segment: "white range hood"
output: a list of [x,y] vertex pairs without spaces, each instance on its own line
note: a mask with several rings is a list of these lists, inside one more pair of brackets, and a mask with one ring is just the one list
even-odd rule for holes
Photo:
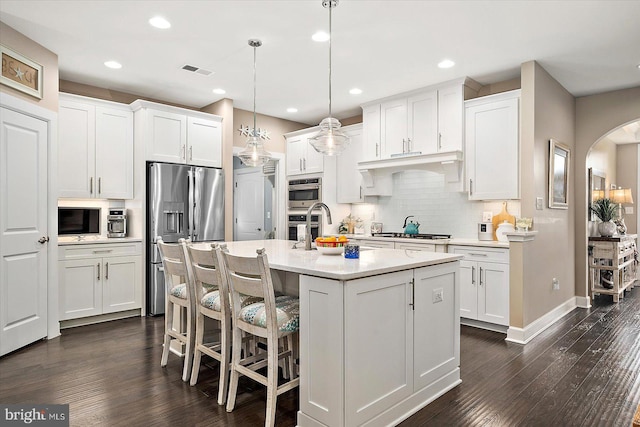
[[459,150],[444,152],[429,154],[410,154],[394,157],[387,159],[358,162],[358,169],[363,177],[365,188],[376,188],[380,182],[387,183],[391,181],[391,175],[398,172],[413,170],[427,170],[445,175],[445,182],[450,183],[457,183],[461,181],[462,177],[462,172],[463,152]]

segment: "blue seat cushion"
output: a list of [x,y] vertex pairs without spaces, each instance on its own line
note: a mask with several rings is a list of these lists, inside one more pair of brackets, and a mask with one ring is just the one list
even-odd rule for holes
[[[221,301],[219,292],[216,288],[216,290],[206,293],[201,300],[201,305],[206,308],[216,311],[221,312]],[[252,304],[263,300],[259,298],[241,294],[240,296],[241,300],[241,304],[243,307],[247,305]]]
[[[187,298],[186,289],[186,284],[183,283],[175,286],[172,288],[170,294],[178,298],[185,299]],[[203,286],[203,292],[206,293],[210,292],[213,289],[217,289],[217,286],[205,284]]]
[[[284,332],[294,332],[299,330],[299,302],[298,298],[286,295],[275,297],[276,306],[277,320],[279,331]],[[242,308],[239,313],[239,319],[250,324],[261,327],[266,327],[266,314],[264,302],[255,302]]]

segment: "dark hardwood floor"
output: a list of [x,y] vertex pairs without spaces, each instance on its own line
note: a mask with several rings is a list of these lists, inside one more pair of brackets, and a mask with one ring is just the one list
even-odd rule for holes
[[[598,297],[591,309],[575,309],[525,346],[504,342],[504,335],[467,327],[462,327],[461,348],[461,374],[464,382],[404,422],[401,426],[630,426],[635,409],[640,402],[640,288],[635,288],[617,305],[607,296]],[[185,426],[258,426],[264,424],[265,394],[263,386],[245,379],[240,383],[236,409],[230,414],[215,402],[217,391],[217,365],[214,361],[201,368],[199,384],[193,388],[181,381],[181,361],[172,355],[166,369],[160,367],[163,318],[134,318],[65,330],[61,338],[39,342],[0,359],[0,403],[70,403],[71,426],[138,426],[164,425]],[[296,389],[278,397],[277,424],[285,426],[295,425],[298,402]]]

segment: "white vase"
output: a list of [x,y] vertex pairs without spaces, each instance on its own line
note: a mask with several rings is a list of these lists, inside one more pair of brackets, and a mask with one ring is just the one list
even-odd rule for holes
[[605,221],[607,222],[602,222],[598,224],[598,230],[599,234],[603,237],[612,237],[615,233],[617,229],[617,228],[616,224],[612,221]]

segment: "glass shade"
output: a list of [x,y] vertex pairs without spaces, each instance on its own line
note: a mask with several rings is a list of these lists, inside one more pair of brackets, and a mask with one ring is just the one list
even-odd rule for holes
[[330,117],[323,119],[319,126],[321,130],[314,137],[309,138],[309,142],[317,152],[331,156],[339,154],[347,148],[350,143],[350,137],[348,136],[340,130],[341,124],[337,119]]
[[264,149],[264,144],[257,135],[252,135],[247,141],[246,146],[238,155],[243,164],[251,167],[264,166],[271,158],[271,153],[270,153]]

